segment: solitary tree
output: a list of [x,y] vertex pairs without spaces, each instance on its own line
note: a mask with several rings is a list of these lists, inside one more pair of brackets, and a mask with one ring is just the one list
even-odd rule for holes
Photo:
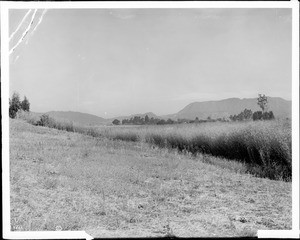
[[27,98],[26,97],[25,95],[24,98],[24,99],[21,103],[21,109],[25,111],[29,111],[30,109],[30,104]]
[[262,110],[262,113],[264,113],[267,107],[268,101],[267,97],[263,94],[259,94],[259,97],[257,99],[258,102],[257,103]]

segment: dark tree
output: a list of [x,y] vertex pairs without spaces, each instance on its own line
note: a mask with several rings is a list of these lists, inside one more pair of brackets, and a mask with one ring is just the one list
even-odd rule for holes
[[174,121],[173,120],[169,118],[166,122],[166,124],[174,124]]
[[261,120],[263,115],[262,111],[257,111],[255,112],[254,112],[252,117],[254,121]]
[[275,119],[275,117],[272,111],[270,111],[269,114],[269,120],[271,120]]
[[24,98],[24,99],[21,103],[21,109],[25,111],[29,111],[30,109],[30,104],[27,98],[26,97],[25,95]]
[[259,94],[259,97],[257,99],[258,102],[257,103],[262,110],[262,113],[264,113],[267,107],[268,102],[267,97],[263,94]]
[[121,122],[117,119],[115,119],[115,121],[114,119],[112,123],[115,125],[119,125],[120,123]]
[[245,109],[243,113],[245,121],[246,120],[248,120],[252,118],[252,114],[253,114],[251,109]]
[[166,124],[166,121],[162,119],[157,122],[158,125],[162,125]]
[[14,92],[12,96],[12,99],[9,99],[9,114],[10,118],[14,118],[16,117],[16,113],[17,113],[20,108],[21,110],[21,104],[19,94],[16,92]]
[[262,119],[265,120],[273,120],[275,118],[273,112],[271,111],[269,112],[264,112],[262,116]]
[[145,118],[145,123],[148,124],[150,120],[148,115],[146,115]]

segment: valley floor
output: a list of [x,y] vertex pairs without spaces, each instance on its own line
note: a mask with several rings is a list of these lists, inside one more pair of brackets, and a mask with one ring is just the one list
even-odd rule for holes
[[174,235],[180,237],[215,237],[254,236],[258,229],[292,229],[292,206],[291,182],[273,181],[268,179],[258,178],[219,166],[207,163],[208,156],[199,156],[195,158],[164,149],[153,148],[144,143],[114,141],[103,138],[95,138],[80,134],[33,126],[21,120],[10,120],[10,150],[11,226],[13,230],[33,231],[62,229],[63,230],[84,230],[94,237],[140,237]]

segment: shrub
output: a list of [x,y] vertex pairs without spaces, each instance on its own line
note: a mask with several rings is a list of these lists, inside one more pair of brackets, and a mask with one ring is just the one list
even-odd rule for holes
[[27,111],[19,110],[16,114],[16,118],[25,120],[27,122],[33,125],[37,125],[38,120],[39,122],[39,117],[37,115],[33,114],[32,113]]
[[263,119],[262,118],[262,111],[257,111],[253,113],[253,120],[255,121]]
[[264,112],[260,111],[256,111],[258,112],[254,112],[253,115],[253,119],[254,121],[259,120],[271,120],[275,119],[275,117],[272,111],[262,113]]
[[40,119],[37,123],[38,126],[41,126],[54,127],[54,121],[53,119],[48,116],[50,115],[44,114],[40,117]]

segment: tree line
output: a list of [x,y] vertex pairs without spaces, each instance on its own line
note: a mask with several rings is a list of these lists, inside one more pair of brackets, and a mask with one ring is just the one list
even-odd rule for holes
[[9,99],[9,117],[11,118],[15,118],[17,114],[18,111],[21,110],[29,112],[30,110],[30,103],[28,99],[27,99],[25,95],[24,98],[21,102],[20,97],[20,95],[16,92],[14,92],[11,99]]
[[222,118],[212,119],[211,117],[207,117],[207,119],[200,119],[196,116],[195,120],[185,119],[179,119],[175,120],[169,119],[167,120],[150,117],[147,114],[145,117],[135,116],[128,119],[124,119],[121,121],[117,119],[113,120],[112,124],[117,125],[160,125],[169,124],[192,123],[214,122],[218,121],[220,122],[237,121],[247,121],[251,120],[255,121],[260,120],[269,120],[276,119],[272,111],[266,111],[268,107],[268,100],[266,96],[260,93],[257,99],[257,103],[262,111],[257,111],[253,113],[251,109],[245,109],[238,114],[232,115],[229,116],[229,119]]
[[156,118],[151,117],[151,118],[147,115],[144,117],[136,116],[132,117],[129,119],[124,119],[121,121],[117,119],[116,119],[112,122],[114,125],[118,125],[122,124],[123,125],[159,125],[170,124],[174,124],[175,122],[174,120],[170,119],[167,120]]
[[257,99],[257,103],[261,109],[263,111],[257,111],[253,113],[252,112],[250,109],[246,109],[237,115],[230,115],[230,117],[229,117],[231,121],[241,121],[248,120],[252,119],[253,121],[262,120],[270,120],[275,119],[275,117],[272,111],[266,111],[268,108],[268,101],[267,97],[263,94],[259,94],[258,98]]

